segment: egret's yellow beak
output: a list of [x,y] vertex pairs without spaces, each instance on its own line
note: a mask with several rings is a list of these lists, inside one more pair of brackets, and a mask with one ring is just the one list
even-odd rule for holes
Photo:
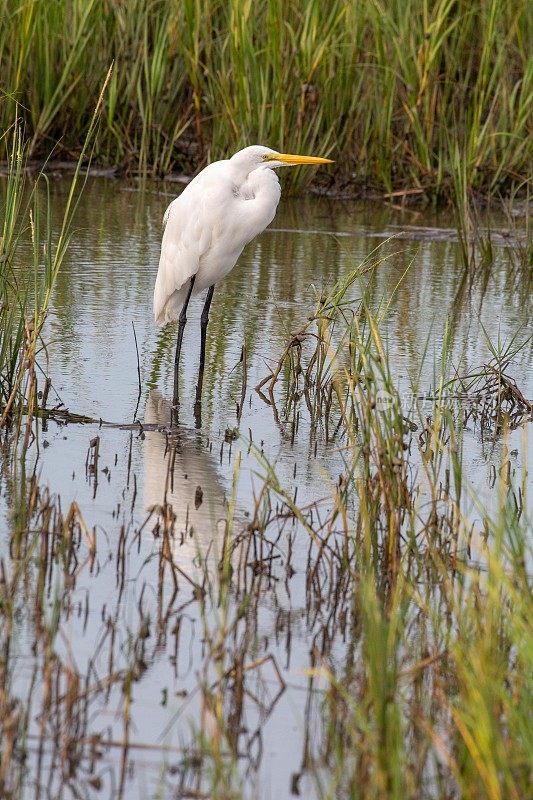
[[300,165],[323,164],[335,163],[331,160],[326,158],[310,156],[278,153],[273,153],[266,156],[266,160],[273,161],[278,161],[290,165]]

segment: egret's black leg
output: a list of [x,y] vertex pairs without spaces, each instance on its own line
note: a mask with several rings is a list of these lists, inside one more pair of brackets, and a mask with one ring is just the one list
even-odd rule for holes
[[208,291],[201,317],[201,339],[200,360],[200,364],[198,377],[198,381],[196,389],[195,414],[198,417],[201,412],[201,399],[205,361],[206,337],[210,308],[214,292],[214,286],[211,286]]
[[186,313],[188,305],[193,289],[195,280],[195,276],[192,276],[190,280],[190,286],[184,303],[179,318],[177,342],[174,363],[174,381],[173,404],[173,409],[176,413],[179,406],[179,363],[183,337],[184,330],[187,319]]

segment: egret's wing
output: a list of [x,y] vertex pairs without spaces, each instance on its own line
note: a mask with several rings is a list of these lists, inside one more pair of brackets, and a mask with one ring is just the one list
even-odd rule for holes
[[202,203],[197,191],[191,185],[169,205],[164,217],[164,230],[158,272],[154,292],[154,314],[156,323],[161,324],[177,319],[188,291],[190,278],[197,273],[201,256],[211,247],[212,227],[205,218]]
[[246,244],[265,228],[273,219],[280,196],[279,181],[272,170],[256,170],[240,187],[235,184],[228,161],[220,161],[207,166],[169,206],[165,215],[166,224],[163,236],[159,267],[154,294],[154,311],[156,323],[161,324],[177,319],[187,295],[190,278],[201,270],[195,286],[197,292],[219,280],[230,271]]

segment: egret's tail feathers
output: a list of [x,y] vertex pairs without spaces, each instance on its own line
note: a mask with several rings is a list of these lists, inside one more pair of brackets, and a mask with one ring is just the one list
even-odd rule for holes
[[161,308],[157,309],[154,303],[154,311],[155,321],[157,325],[161,326],[167,323],[178,320],[184,301],[184,297],[180,296],[182,294],[181,289],[170,296]]
[[181,311],[188,291],[188,284],[173,292],[167,297],[159,297],[157,289],[157,284],[154,294],[154,311],[155,323],[160,326],[170,322],[176,321],[179,317]]

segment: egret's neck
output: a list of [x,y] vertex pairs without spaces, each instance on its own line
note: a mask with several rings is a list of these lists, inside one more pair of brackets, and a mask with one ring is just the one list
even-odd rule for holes
[[244,195],[254,196],[262,190],[276,191],[279,186],[279,180],[275,171],[265,166],[261,166],[241,176],[240,182],[238,184],[241,191]]

